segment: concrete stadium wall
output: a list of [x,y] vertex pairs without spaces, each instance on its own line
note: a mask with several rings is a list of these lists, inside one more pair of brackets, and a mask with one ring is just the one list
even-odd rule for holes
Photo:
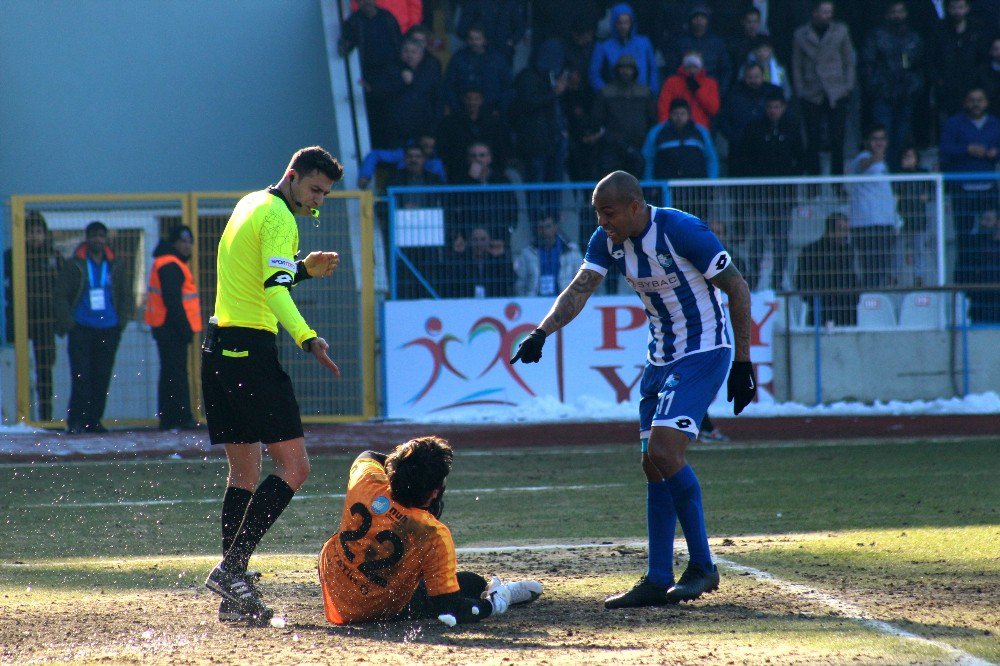
[[269,0],[178,0],[147,2],[121,0],[5,0],[0,28],[0,147],[0,202],[15,194],[83,193],[252,189],[276,182],[294,149],[318,142],[337,154],[334,112],[319,0],[280,2]]
[[[836,330],[820,335],[820,364],[822,383],[822,402],[849,401],[928,400],[961,395],[963,383],[961,333],[942,330],[909,330],[895,329],[866,331]],[[815,336],[810,332],[792,332],[790,336],[776,331],[774,343],[774,392],[776,399],[810,405],[816,402]],[[972,329],[968,331],[969,391],[975,393],[1000,390],[1000,365],[996,361],[996,351],[1000,346],[1000,328]],[[791,345],[791,383],[789,387],[787,344]]]

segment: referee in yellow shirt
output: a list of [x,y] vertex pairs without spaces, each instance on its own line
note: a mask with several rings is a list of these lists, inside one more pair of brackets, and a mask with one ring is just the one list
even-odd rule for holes
[[[337,252],[314,252],[296,262],[299,238],[295,215],[315,216],[334,183],[343,178],[343,167],[324,149],[316,145],[296,151],[279,183],[241,198],[227,223],[218,247],[216,308],[202,351],[202,388],[211,444],[224,446],[230,466],[221,515],[223,559],[210,574],[205,585],[223,598],[219,611],[219,621],[243,621],[265,625],[274,615],[261,599],[254,583],[256,576],[247,573],[248,562],[258,543],[306,480],[310,470],[299,409],[290,379],[279,363],[276,341],[279,322],[303,350],[338,377],[341,372],[328,355],[329,344],[306,323],[291,297],[291,287],[308,278],[329,276],[340,262]],[[274,473],[260,482],[263,443],[274,464]]]

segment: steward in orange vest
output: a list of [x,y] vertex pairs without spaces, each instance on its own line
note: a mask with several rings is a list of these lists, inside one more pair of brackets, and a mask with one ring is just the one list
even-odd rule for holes
[[167,430],[197,427],[191,412],[187,369],[188,349],[195,333],[202,330],[200,302],[196,285],[187,262],[192,254],[193,238],[191,230],[186,225],[172,228],[167,239],[160,242],[155,251],[149,282],[145,320],[152,328],[160,356],[160,376],[158,389],[158,413],[160,429]]

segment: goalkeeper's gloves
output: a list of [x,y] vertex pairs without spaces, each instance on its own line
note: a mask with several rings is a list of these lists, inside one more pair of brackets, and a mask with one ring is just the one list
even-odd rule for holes
[[533,332],[528,335],[520,344],[514,357],[510,359],[510,364],[514,364],[519,359],[524,363],[535,363],[539,361],[542,355],[542,348],[544,345],[546,334],[541,328],[536,328]]
[[748,404],[753,401],[756,394],[756,383],[752,363],[748,361],[734,361],[727,382],[727,400],[734,403],[733,407],[735,415],[739,415]]
[[493,576],[489,584],[481,597],[490,601],[493,606],[493,614],[503,614],[510,606],[527,603],[535,600],[542,594],[543,588],[541,582],[530,580],[504,582],[497,576]]

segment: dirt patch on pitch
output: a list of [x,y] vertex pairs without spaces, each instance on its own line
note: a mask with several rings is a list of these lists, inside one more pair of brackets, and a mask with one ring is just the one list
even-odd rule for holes
[[[698,602],[672,607],[607,612],[601,604],[606,595],[626,588],[645,570],[646,549],[632,546],[601,547],[459,555],[460,568],[485,574],[496,573],[510,579],[536,578],[547,586],[542,599],[476,625],[450,629],[434,621],[389,623],[369,626],[333,627],[324,620],[315,569],[268,570],[261,584],[266,599],[288,620],[284,629],[234,627],[216,622],[217,598],[196,585],[157,592],[102,593],[98,590],[72,607],[2,602],[7,616],[0,623],[0,664],[32,662],[218,664],[244,663],[487,664],[605,664],[719,663],[724,664],[885,662],[887,655],[927,664],[927,652],[901,656],[898,641],[889,652],[873,638],[874,632],[810,599],[784,592],[751,577],[724,571],[722,589]],[[738,546],[721,546],[723,556],[737,560]]]

